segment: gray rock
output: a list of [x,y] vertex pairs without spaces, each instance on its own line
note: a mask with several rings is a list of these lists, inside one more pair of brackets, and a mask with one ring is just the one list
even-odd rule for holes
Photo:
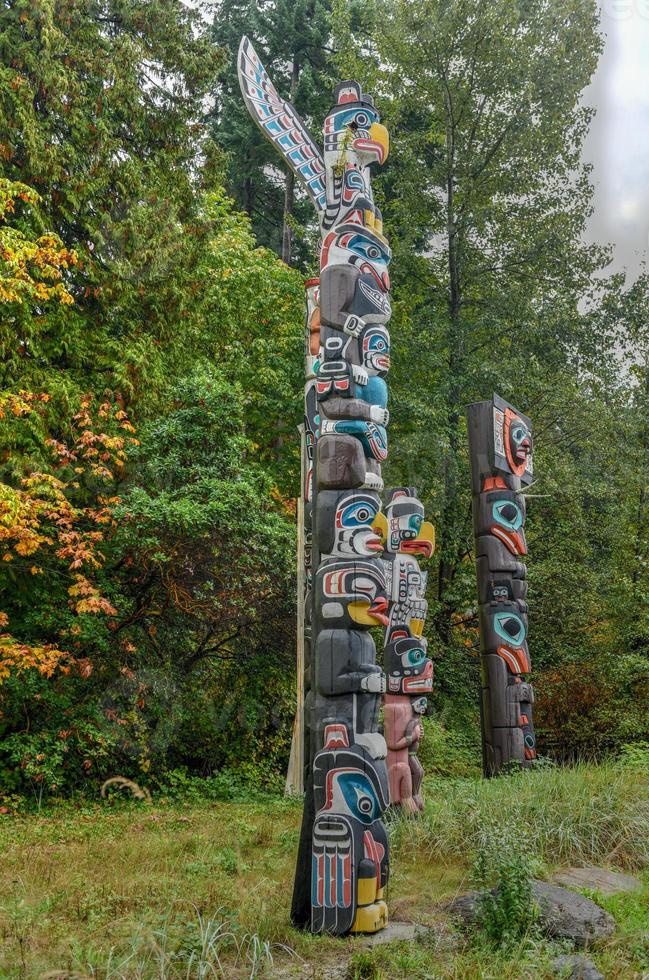
[[[591,900],[561,887],[540,881],[532,881],[532,895],[539,908],[539,923],[544,932],[552,938],[571,940],[575,945],[584,946],[591,942],[610,937],[615,929],[615,922],[612,916]],[[471,925],[477,920],[479,913],[479,893],[473,892],[456,899],[449,907],[451,914]]]
[[447,907],[450,913],[455,917],[467,924],[472,924],[478,917],[480,904],[479,897],[479,892],[473,891],[454,899]]
[[591,900],[562,887],[535,880],[532,887],[534,897],[540,909],[540,921],[543,928],[552,938],[568,938],[577,945],[582,946],[599,939],[609,938],[615,932],[615,921],[611,915]]
[[373,934],[359,936],[356,941],[365,946],[375,946],[398,941],[409,941],[424,937],[432,931],[431,929],[419,924],[395,920],[391,920],[386,927]]
[[552,963],[552,968],[558,976],[567,980],[605,980],[605,977],[591,961],[585,957],[578,955],[563,955],[556,958]]
[[630,875],[601,868],[591,867],[584,868],[573,868],[563,869],[552,876],[552,881],[567,887],[578,888],[585,888],[594,890],[605,896],[625,892],[632,892],[641,888],[642,884],[638,879]]
[[425,941],[428,947],[438,952],[450,951],[458,948],[463,942],[462,936],[455,930],[450,927],[448,921],[441,919],[427,925],[396,920],[390,920],[387,927],[374,934],[361,934],[350,937],[354,943],[366,948],[370,948],[392,942],[400,942]]
[[386,927],[371,935],[365,935],[359,938],[363,945],[372,946],[381,945],[392,942],[413,940],[423,933],[425,929],[417,924],[400,921],[389,921]]

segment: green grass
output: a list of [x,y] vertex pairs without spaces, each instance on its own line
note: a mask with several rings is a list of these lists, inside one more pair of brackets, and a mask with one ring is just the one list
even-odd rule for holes
[[569,768],[550,767],[494,780],[442,780],[428,783],[427,808],[422,821],[400,824],[397,835],[398,845],[424,852],[434,861],[462,861],[468,850],[476,851],[485,827],[496,825],[519,826],[529,831],[534,854],[540,863],[550,865],[581,865],[611,862],[618,866],[631,870],[649,865],[649,771],[637,771],[611,763],[598,766],[583,764]]
[[649,861],[649,773],[610,766],[542,770],[488,782],[474,779],[428,781],[426,811],[421,821],[393,821],[393,867],[389,898],[391,916],[434,926],[429,939],[365,951],[360,940],[315,937],[293,930],[287,922],[300,815],[297,803],[278,798],[252,804],[154,801],[152,806],[131,803],[59,804],[37,814],[0,816],[0,978],[84,978],[188,980],[195,977],[321,977],[335,967],[351,978],[513,978],[551,976],[550,962],[562,949],[531,934],[500,950],[481,937],[457,934],[441,906],[471,884],[471,867],[481,841],[502,839],[524,827],[535,868],[542,873],[558,865],[598,863],[636,871],[645,883],[642,892],[601,900],[619,922],[616,937],[591,954],[608,978],[640,977],[649,970]]

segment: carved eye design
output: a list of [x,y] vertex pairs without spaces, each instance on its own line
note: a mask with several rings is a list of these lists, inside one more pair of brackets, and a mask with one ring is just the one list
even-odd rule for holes
[[526,633],[525,625],[519,617],[512,613],[496,613],[494,617],[494,627],[496,634],[506,641],[515,645],[520,646],[524,642]]
[[372,508],[365,502],[354,503],[344,508],[342,512],[342,525],[345,527],[356,527],[369,525],[376,516],[377,512],[377,508]]
[[384,251],[380,245],[375,242],[368,239],[368,236],[359,234],[352,234],[350,233],[340,237],[340,243],[341,247],[346,248],[360,257],[373,262],[379,262],[387,266],[390,260],[390,256],[388,252]]
[[353,128],[366,128],[369,122],[368,116],[362,112],[358,112],[355,118],[355,122],[351,124]]
[[364,185],[362,177],[358,172],[353,170],[346,172],[346,183],[349,188],[356,189],[362,189]]
[[356,788],[357,802],[358,811],[365,816],[371,816],[374,808],[374,802],[371,796],[358,788]]
[[415,667],[421,664],[425,658],[425,654],[423,648],[418,647],[408,651],[407,658],[407,665]]
[[373,822],[380,815],[380,808],[379,801],[367,774],[356,770],[340,770],[333,773],[333,781],[335,788],[332,802],[336,810],[347,813],[354,818],[367,825]]
[[513,426],[511,431],[511,435],[514,442],[519,446],[528,435],[526,427],[520,424]]
[[492,507],[492,512],[494,520],[501,525],[511,530],[519,530],[523,523],[523,517],[520,507],[512,501],[506,500],[494,503]]

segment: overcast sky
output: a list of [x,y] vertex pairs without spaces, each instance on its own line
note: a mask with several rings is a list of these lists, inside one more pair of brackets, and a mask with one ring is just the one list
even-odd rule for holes
[[584,152],[585,159],[594,164],[595,210],[589,229],[589,237],[595,241],[615,243],[614,269],[626,268],[631,276],[636,276],[649,248],[649,0],[603,0],[601,26],[607,40],[595,78],[586,93],[586,102],[598,110]]

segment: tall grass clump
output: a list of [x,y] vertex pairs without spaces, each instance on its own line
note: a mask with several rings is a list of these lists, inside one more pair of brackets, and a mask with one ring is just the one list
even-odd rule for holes
[[512,821],[528,828],[533,858],[545,865],[602,863],[608,862],[633,870],[649,865],[649,774],[634,761],[634,766],[625,765],[623,760],[595,765],[586,763],[563,768],[546,766],[493,779],[426,780],[426,810],[419,821],[398,820],[392,825],[393,842],[397,850],[405,845],[408,850],[425,849],[431,858],[440,863],[455,863],[478,851],[483,827],[490,825],[494,814],[506,814]]
[[[204,916],[196,909],[194,917],[175,919],[168,916],[155,928],[143,928],[118,948],[111,949],[105,964],[98,974],[109,980],[201,980],[208,977],[229,980],[234,976],[254,978],[261,976],[273,965],[273,944],[261,939],[258,935],[245,932],[227,915],[218,912],[211,916]],[[282,946],[284,952],[291,953],[290,948]],[[88,963],[79,964],[87,969]]]

